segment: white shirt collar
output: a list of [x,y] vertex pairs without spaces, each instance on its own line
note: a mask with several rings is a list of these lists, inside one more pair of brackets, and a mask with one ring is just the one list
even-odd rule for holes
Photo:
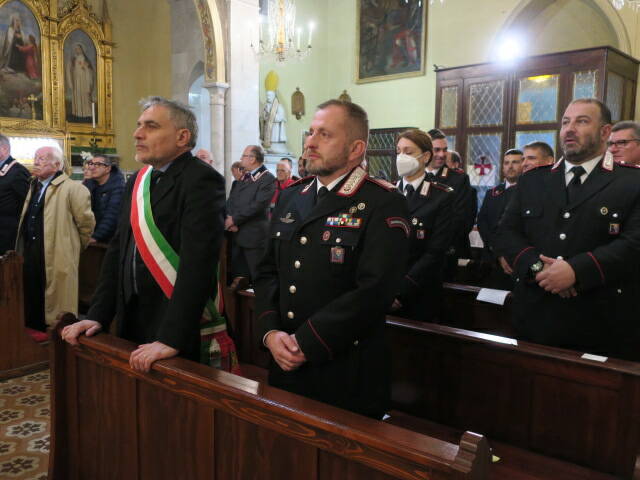
[[507,180],[505,178],[505,190],[513,186],[517,185],[517,182],[511,183]]
[[348,173],[346,173],[336,179],[329,184],[328,185],[324,185],[319,181],[318,177],[316,177],[316,183],[317,193],[323,185],[328,189],[326,190],[332,191],[335,186],[343,179],[347,176]]
[[[602,159],[602,155],[599,155],[589,160],[584,162],[580,165],[585,169],[586,173],[581,180],[582,183],[584,183],[597,164]],[[573,173],[569,171],[576,165],[570,162],[565,159],[565,178],[567,182],[570,182],[573,177]]]
[[405,190],[407,185],[410,184],[414,187],[414,191],[418,191],[418,189],[421,184],[425,178],[427,174],[423,174],[422,176],[415,180],[411,182],[407,182],[405,178],[403,178],[401,183],[402,191],[403,194],[407,194]]

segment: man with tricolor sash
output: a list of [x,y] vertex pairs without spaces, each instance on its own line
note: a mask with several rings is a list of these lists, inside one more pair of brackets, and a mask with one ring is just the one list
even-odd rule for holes
[[[218,256],[223,236],[224,178],[191,154],[197,138],[197,123],[191,110],[181,104],[158,97],[152,97],[142,103],[142,110],[134,135],[137,161],[144,165],[129,181],[126,187],[118,229],[107,251],[93,303],[85,320],[64,328],[62,338],[75,345],[78,336],[84,332],[89,336],[107,328],[115,318],[117,335],[135,342],[140,346],[130,356],[131,367],[139,371],[148,371],[154,361],[179,355],[197,361],[201,352],[201,325],[205,332],[219,366],[224,357],[233,356],[233,344],[227,335],[225,321],[216,308],[217,284],[216,276]],[[227,369],[233,370],[238,364],[235,360],[227,363]]]

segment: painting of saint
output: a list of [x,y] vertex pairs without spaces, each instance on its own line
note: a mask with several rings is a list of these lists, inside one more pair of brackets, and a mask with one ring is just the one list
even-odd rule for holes
[[41,38],[39,25],[34,15],[26,5],[17,0],[13,0],[6,3],[0,7],[0,117],[26,118],[31,119],[33,108],[36,119],[42,119],[42,70],[40,50]]
[[64,43],[65,91],[67,121],[77,123],[92,123],[92,115],[96,115],[94,119],[97,123],[97,109],[93,109],[92,105],[96,102],[96,76],[97,53],[94,43],[88,35],[81,30],[74,30],[66,39]]
[[426,12],[426,0],[358,0],[358,47],[357,82],[362,83],[424,74],[424,63]]

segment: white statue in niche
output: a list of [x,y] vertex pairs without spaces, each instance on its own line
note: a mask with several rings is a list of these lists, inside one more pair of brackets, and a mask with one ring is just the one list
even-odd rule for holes
[[269,89],[266,93],[266,101],[263,107],[261,115],[261,137],[264,148],[270,153],[287,153],[286,120],[285,111],[282,105],[280,104],[275,91]]

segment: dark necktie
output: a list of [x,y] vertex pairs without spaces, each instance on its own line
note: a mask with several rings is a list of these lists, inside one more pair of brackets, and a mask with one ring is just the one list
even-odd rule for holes
[[415,190],[413,186],[414,185],[408,184],[404,186],[406,187],[405,188],[406,196],[407,200],[411,200],[413,197],[415,193]]
[[39,201],[39,197],[42,190],[43,185],[40,181],[36,181],[33,195],[32,199],[32,203],[38,203]]
[[151,173],[151,178],[150,191],[152,191],[157,184],[164,173],[163,171],[153,169]]
[[432,172],[427,171],[426,174],[426,180],[431,182],[434,181],[435,181],[436,177]]
[[323,186],[317,191],[316,204],[317,204],[321,203],[328,193],[328,191],[327,187]]
[[573,173],[573,177],[567,186],[567,191],[568,199],[569,203],[573,203],[576,199],[581,188],[582,184],[581,178],[587,171],[581,166],[573,166],[569,171]]

